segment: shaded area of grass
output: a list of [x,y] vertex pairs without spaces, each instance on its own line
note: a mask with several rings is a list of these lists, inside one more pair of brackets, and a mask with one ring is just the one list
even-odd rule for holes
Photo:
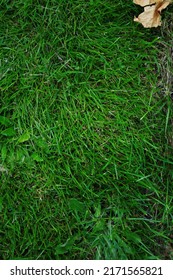
[[0,253],[2,259],[24,258],[29,259],[148,259],[171,258],[171,248],[173,181],[172,160],[172,148],[167,138],[167,132],[171,126],[172,106],[169,95],[159,95],[158,80],[160,73],[157,57],[157,47],[164,39],[164,34],[160,36],[160,30],[147,30],[131,22],[136,8],[132,3],[108,1],[35,1],[27,1],[2,1],[1,18],[1,79],[0,83],[1,93],[1,176],[1,193],[0,202],[2,227],[1,228],[2,243]]

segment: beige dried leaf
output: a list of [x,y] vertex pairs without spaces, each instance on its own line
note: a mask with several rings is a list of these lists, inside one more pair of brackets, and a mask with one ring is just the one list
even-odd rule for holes
[[133,0],[134,3],[144,7],[144,12],[139,15],[139,16],[134,18],[134,21],[139,22],[146,28],[157,27],[161,25],[161,11],[167,7],[172,1],[173,0]]
[[163,0],[133,0],[134,3],[143,7],[146,6],[161,2],[165,1]]

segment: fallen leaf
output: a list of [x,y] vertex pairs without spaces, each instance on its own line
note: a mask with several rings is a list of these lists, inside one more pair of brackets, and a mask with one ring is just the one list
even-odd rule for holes
[[134,21],[139,22],[146,28],[156,27],[161,26],[161,11],[167,7],[172,1],[173,0],[133,0],[134,3],[144,7],[144,12],[139,15],[139,16],[134,18]]
[[28,132],[26,132],[20,136],[18,140],[18,143],[22,143],[28,141],[30,138],[30,133]]
[[37,162],[40,162],[45,161],[43,159],[38,153],[34,152],[31,156],[33,159],[34,160]]
[[163,0],[133,0],[134,3],[143,7],[146,6],[161,2],[165,1]]
[[10,127],[6,129],[1,132],[1,134],[5,136],[10,137],[14,136],[16,133],[13,127]]

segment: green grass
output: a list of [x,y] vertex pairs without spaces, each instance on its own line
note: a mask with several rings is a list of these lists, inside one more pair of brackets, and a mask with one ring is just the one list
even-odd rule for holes
[[[173,259],[172,235],[173,231],[173,157],[171,139],[173,130],[171,122],[172,114],[171,88],[165,85],[166,69],[161,62],[164,58],[171,63],[169,52],[169,43],[173,42],[172,33],[168,29],[146,29],[133,22],[133,16],[138,14],[140,9],[130,1],[113,1],[109,0],[85,1],[78,0],[40,1],[24,0],[12,1],[2,0],[0,12],[0,92],[1,158],[0,217],[1,225],[0,259]],[[171,22],[171,8],[165,13]]]

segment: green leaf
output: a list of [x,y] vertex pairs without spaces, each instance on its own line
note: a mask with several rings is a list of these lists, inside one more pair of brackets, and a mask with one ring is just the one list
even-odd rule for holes
[[28,132],[26,132],[20,136],[18,140],[18,143],[22,143],[28,141],[30,138],[30,133]]
[[11,121],[7,118],[3,116],[0,116],[0,122],[2,125],[9,126],[11,123]]
[[34,160],[38,162],[42,162],[43,160],[43,158],[37,153],[33,153],[31,156],[33,159]]
[[1,154],[2,160],[3,161],[6,159],[7,155],[7,149],[6,145],[4,145],[1,150]]
[[11,128],[8,128],[2,131],[1,134],[8,137],[12,137],[12,136],[16,135],[16,133],[13,127],[9,127]]
[[100,232],[104,231],[104,230],[106,226],[105,221],[104,219],[100,219],[102,220],[98,220],[95,224],[94,226],[93,224],[93,233]]

